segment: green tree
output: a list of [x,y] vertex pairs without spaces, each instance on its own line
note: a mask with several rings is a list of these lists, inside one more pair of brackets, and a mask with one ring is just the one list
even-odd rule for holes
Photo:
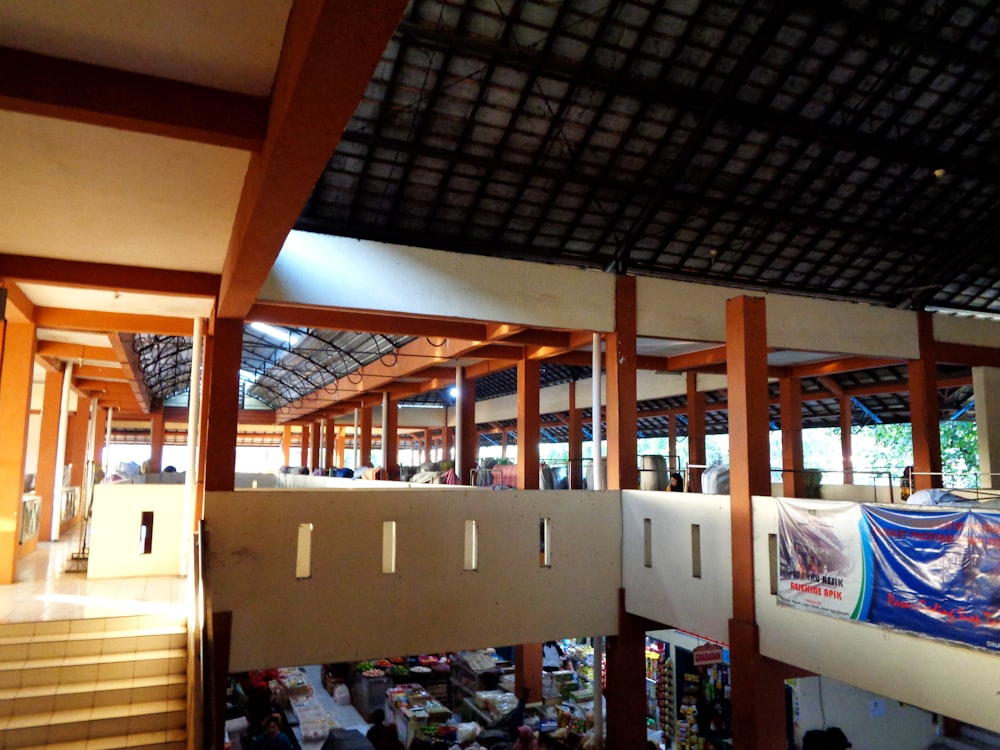
[[[978,442],[975,422],[946,421],[940,424],[941,453],[944,487],[974,487],[979,485],[978,473],[979,469]],[[912,464],[912,432],[910,423],[873,425],[863,429],[872,435],[871,445],[856,456],[856,469],[869,471],[889,470],[895,478],[901,477],[904,467]]]

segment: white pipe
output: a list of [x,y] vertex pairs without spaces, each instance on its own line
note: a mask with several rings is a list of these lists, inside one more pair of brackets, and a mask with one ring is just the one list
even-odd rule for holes
[[105,479],[110,475],[110,448],[112,431],[113,413],[113,407],[108,407],[106,425],[105,446],[103,452]]
[[352,439],[353,457],[352,466],[355,471],[358,469],[358,461],[359,453],[358,436],[360,412],[359,408],[355,407],[354,414]]
[[90,398],[90,410],[86,443],[84,485],[82,501],[84,505],[84,513],[88,513],[92,496],[95,477],[93,454],[96,441],[96,419],[98,404],[97,398]]
[[464,398],[466,385],[464,377],[464,367],[456,366],[456,405],[455,428],[455,470],[459,483],[463,483],[463,476],[466,472],[465,459],[463,448],[463,433],[464,411],[467,406]]
[[181,575],[186,576],[194,531],[196,499],[198,459],[198,431],[200,426],[201,390],[201,363],[204,322],[203,318],[195,318],[194,323],[192,346],[187,434],[188,438],[188,465],[185,480],[185,507],[183,516],[181,560]]
[[383,392],[381,430],[381,444],[382,448],[381,453],[381,464],[387,473],[391,469],[387,464],[386,458],[388,453],[387,448],[389,437],[389,392]]
[[59,541],[60,537],[61,515],[65,468],[65,457],[67,437],[69,396],[74,366],[72,361],[67,361],[63,375],[56,450],[54,485],[52,503],[51,534],[51,541]]
[[603,671],[602,666],[604,650],[603,636],[594,638],[594,667],[593,672],[594,676],[593,693],[594,739],[593,747],[599,750],[603,745],[604,726],[603,709]]
[[601,337],[600,333],[594,333],[592,349],[592,428],[593,486],[588,489],[598,490],[602,489],[602,469],[601,410]]

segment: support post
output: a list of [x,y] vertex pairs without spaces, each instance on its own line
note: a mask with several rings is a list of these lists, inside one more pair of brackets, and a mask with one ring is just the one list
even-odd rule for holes
[[733,710],[732,723],[734,746],[768,750],[786,750],[785,723],[774,719],[784,715],[784,665],[762,656],[759,650],[759,631],[755,620],[752,497],[756,495],[770,495],[769,463],[766,311],[764,298],[743,296],[728,300],[726,308],[729,398],[731,513],[733,596],[733,617],[729,623],[731,653]]
[[30,411],[30,400],[36,343],[34,323],[15,323],[0,320],[0,342],[2,346],[0,365],[0,424],[4,425],[0,433],[0,520],[0,584],[10,584],[14,580],[21,522],[21,501],[24,485],[27,437]]
[[568,484],[570,489],[578,490],[583,488],[583,473],[582,469],[583,453],[583,410],[576,406],[576,380],[569,382],[569,413],[568,436]]
[[239,384],[239,373],[242,351],[243,321],[236,319],[220,319],[215,321],[211,345],[210,367],[208,401],[208,409],[212,419],[208,422],[205,438],[207,446],[205,465],[204,487],[206,492],[221,491],[232,491],[235,486],[235,452],[238,430]]
[[[689,466],[701,467],[705,465],[707,457],[706,444],[706,420],[705,393],[697,389],[697,374],[693,372],[686,373],[688,434]],[[689,471],[688,491],[700,493],[702,486],[701,480],[704,468],[696,468]]]
[[637,489],[639,485],[637,439],[636,280],[634,276],[616,276],[615,310],[616,314],[615,331],[606,336],[606,353],[605,364],[607,376],[606,382],[608,475],[606,485],[610,489]]
[[853,467],[852,422],[851,400],[849,394],[842,394],[839,398],[840,422],[840,436],[842,453],[843,483],[847,485],[854,483]]
[[917,316],[920,359],[907,362],[910,393],[914,475],[913,488],[917,490],[943,487],[938,401],[933,323],[932,314],[918,311]]
[[788,376],[780,378],[780,408],[783,469],[782,476],[783,493],[785,497],[804,498],[806,483],[805,479],[802,437],[802,410],[801,383],[799,378]]
[[517,364],[517,396],[518,400],[517,427],[517,444],[518,452],[516,468],[517,489],[539,489],[540,393],[540,365],[538,360],[523,358]]

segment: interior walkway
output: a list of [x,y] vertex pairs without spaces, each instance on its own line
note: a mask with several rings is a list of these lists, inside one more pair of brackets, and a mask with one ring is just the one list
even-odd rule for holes
[[180,577],[135,577],[88,580],[86,572],[68,572],[72,554],[79,551],[81,525],[69,530],[58,542],[39,542],[37,549],[18,562],[14,583],[0,588],[0,622],[47,621],[99,617],[163,614],[183,616],[187,613],[187,579]]

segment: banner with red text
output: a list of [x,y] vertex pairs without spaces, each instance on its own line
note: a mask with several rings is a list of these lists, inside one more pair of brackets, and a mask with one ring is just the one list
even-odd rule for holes
[[779,603],[828,615],[858,620],[1000,652],[1000,513],[951,509],[922,510],[865,504],[781,499],[777,500],[779,540]]
[[870,530],[875,572],[871,605],[868,618],[869,622],[1000,651],[1000,515],[991,512],[938,510],[922,512],[865,505],[863,511]]

